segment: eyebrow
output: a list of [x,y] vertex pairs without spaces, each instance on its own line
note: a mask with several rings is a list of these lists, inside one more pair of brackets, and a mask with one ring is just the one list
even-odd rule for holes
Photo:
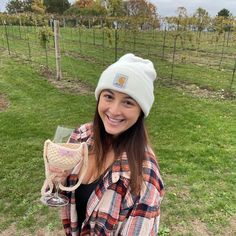
[[[114,92],[112,90],[108,89],[104,89],[103,92],[108,92],[112,94],[113,96],[114,94]],[[130,99],[134,101],[135,101],[133,98],[125,93],[122,94],[127,95],[123,98],[128,99]],[[120,93],[122,93],[121,91]]]

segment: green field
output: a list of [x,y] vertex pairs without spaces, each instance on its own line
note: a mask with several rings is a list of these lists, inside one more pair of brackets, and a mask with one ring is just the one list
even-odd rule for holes
[[[152,112],[146,121],[154,149],[158,157],[163,178],[166,188],[166,194],[162,204],[162,213],[160,235],[185,235],[191,236],[212,235],[216,236],[227,235],[231,236],[236,235],[236,194],[235,190],[236,180],[236,116],[235,81],[233,85],[233,94],[226,93],[233,72],[226,67],[233,65],[233,60],[228,64],[222,64],[225,68],[220,70],[215,67],[209,67],[209,58],[204,54],[196,57],[201,63],[193,63],[194,60],[176,61],[174,69],[174,78],[170,80],[171,56],[171,49],[162,61],[160,48],[154,54],[154,49],[148,50],[147,46],[134,48],[126,42],[118,52],[118,56],[126,52],[135,50],[135,54],[151,58],[154,62],[158,72],[159,79],[155,84],[155,94],[156,98]],[[80,123],[91,121],[95,107],[95,102],[93,91],[100,73],[106,66],[114,60],[114,45],[107,44],[103,49],[97,30],[95,46],[93,42],[93,31],[83,31],[83,38],[80,43],[74,39],[78,32],[66,28],[61,41],[63,80],[55,82],[55,66],[53,46],[53,41],[48,42],[48,69],[45,63],[45,52],[40,45],[35,34],[29,34],[29,41],[31,45],[31,61],[28,56],[27,40],[16,38],[16,28],[11,29],[10,47],[11,51],[9,56],[3,29],[1,27],[0,48],[0,99],[5,102],[0,103],[0,131],[1,137],[0,160],[1,166],[0,179],[1,183],[0,198],[0,235],[22,236],[29,235],[62,235],[57,209],[45,207],[39,201],[41,188],[44,178],[44,167],[42,155],[43,142],[46,138],[51,138],[58,124],[73,127]],[[188,58],[193,57],[197,52],[188,53]],[[161,35],[155,34],[156,39]],[[131,39],[131,34],[126,36]]]
[[[185,32],[149,30],[150,31],[129,30],[121,29],[117,30],[105,28],[92,28],[88,29],[83,27],[60,27],[60,34],[61,65],[63,77],[72,80],[82,80],[94,86],[94,79],[98,76],[94,73],[97,69],[100,73],[104,68],[122,55],[128,52],[132,52],[142,56],[150,58],[155,64],[160,78],[170,79],[176,83],[194,84],[202,88],[206,88],[217,92],[221,91],[232,92],[236,95],[236,83],[233,71],[236,67],[236,62],[235,53],[236,43],[234,33],[219,34],[216,32],[202,32],[200,39],[197,32]],[[0,26],[0,47],[11,55],[31,64],[38,66],[40,70],[47,68],[51,71],[55,71],[55,60],[54,41],[52,35],[51,28],[45,28],[33,26],[11,26]],[[48,40],[43,47],[39,39],[45,36]],[[177,34],[178,36],[175,44],[175,38]]]

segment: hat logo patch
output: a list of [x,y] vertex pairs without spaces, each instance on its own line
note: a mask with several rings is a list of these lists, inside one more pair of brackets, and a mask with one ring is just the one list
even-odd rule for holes
[[116,75],[113,81],[113,85],[116,87],[121,88],[125,88],[128,80],[128,76],[120,74],[116,74]]

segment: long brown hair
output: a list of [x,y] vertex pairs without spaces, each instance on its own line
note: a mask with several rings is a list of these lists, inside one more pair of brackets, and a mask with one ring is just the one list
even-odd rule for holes
[[127,130],[122,133],[117,137],[114,137],[106,132],[102,121],[98,112],[98,100],[93,123],[94,125],[94,149],[98,170],[98,174],[102,172],[103,165],[105,162],[107,153],[111,147],[114,151],[116,159],[118,157],[124,152],[126,152],[131,173],[130,185],[132,193],[139,193],[141,188],[142,180],[142,168],[143,162],[145,158],[145,147],[147,146],[148,140],[147,134],[144,123],[144,114],[142,111],[139,117],[135,124]]

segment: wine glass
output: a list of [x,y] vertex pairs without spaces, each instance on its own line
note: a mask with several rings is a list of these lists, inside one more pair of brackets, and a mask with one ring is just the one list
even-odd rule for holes
[[53,140],[54,143],[66,143],[68,142],[71,135],[74,130],[73,128],[70,128],[62,126],[57,126],[56,132],[55,132]]
[[[44,204],[48,206],[64,206],[68,204],[69,203],[69,199],[64,195],[63,194],[59,194],[59,184],[61,183],[54,181],[50,181],[51,185],[51,187],[49,184],[50,190],[51,191],[44,193],[43,192],[46,188],[46,186],[43,186],[41,201]],[[72,133],[74,129],[61,126],[58,126],[55,133],[53,140],[53,143],[60,144],[67,143],[71,134]],[[54,174],[50,172],[48,165],[50,165],[50,164],[47,159],[47,163],[45,163],[45,166],[46,178],[51,180],[54,176]],[[46,146],[44,151],[45,158],[47,154],[47,148],[48,146]],[[54,193],[52,192],[53,188],[52,184],[56,185],[55,186],[55,191]],[[46,144],[47,141],[45,142],[45,146]],[[50,144],[51,143],[48,143],[49,146]]]

